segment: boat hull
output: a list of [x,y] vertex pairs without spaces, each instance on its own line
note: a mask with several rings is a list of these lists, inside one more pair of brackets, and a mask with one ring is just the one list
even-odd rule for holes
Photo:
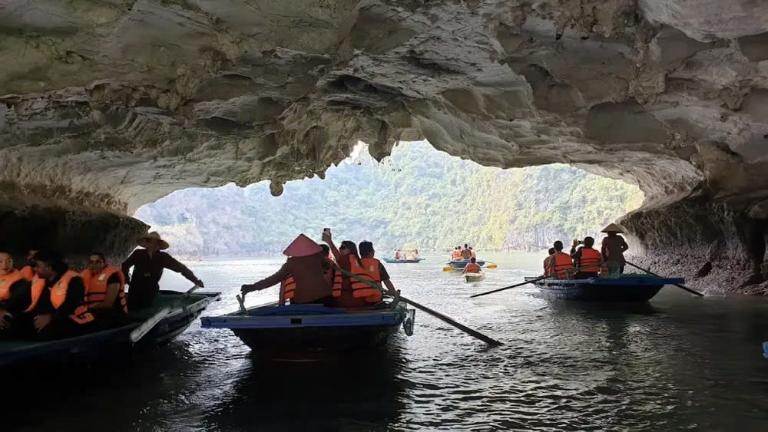
[[665,278],[635,277],[631,276],[616,278],[594,278],[579,280],[566,280],[546,279],[535,282],[543,298],[558,300],[571,300],[597,302],[646,302],[652,298],[667,284],[682,283],[684,279],[676,278]]
[[387,263],[397,264],[418,263],[424,260],[425,258],[408,259],[402,260],[404,259],[384,258],[382,259]]
[[[219,298],[219,293],[197,293],[187,296],[183,293],[170,291],[161,291],[155,306],[130,315],[130,322],[122,326],[79,336],[51,341],[11,340],[0,341],[0,366],[13,366],[36,367],[40,365],[86,363],[95,360],[127,355],[134,351],[146,349],[167,343],[187,329],[209,304]],[[135,344],[130,341],[130,333],[144,321],[165,307],[170,307],[171,312],[161,320]]]
[[274,357],[284,357],[288,355],[305,356],[319,353],[364,350],[383,346],[390,336],[396,333],[401,325],[409,318],[413,320],[413,311],[408,309],[402,304],[381,309],[353,311],[316,305],[299,305],[279,306],[272,304],[249,309],[246,314],[234,313],[216,317],[202,317],[202,328],[229,328],[256,354]]
[[484,279],[485,275],[481,273],[465,273],[464,276],[466,282],[469,283],[482,281]]

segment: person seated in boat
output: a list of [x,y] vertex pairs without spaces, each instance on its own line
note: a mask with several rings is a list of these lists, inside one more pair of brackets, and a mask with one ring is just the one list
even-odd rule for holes
[[463,271],[463,273],[481,273],[482,270],[480,265],[476,263],[476,259],[477,258],[474,257],[470,258],[470,262],[466,265]]
[[570,279],[573,273],[573,265],[571,257],[569,254],[563,252],[564,245],[560,240],[554,242],[553,247],[555,249],[555,253],[550,258],[548,275],[560,279]]
[[468,260],[472,257],[472,253],[471,250],[467,244],[465,244],[463,249],[461,251],[461,256],[462,260]]
[[461,250],[461,246],[456,246],[452,252],[451,257],[451,261],[460,261],[462,258]]
[[288,257],[285,262],[277,272],[263,279],[252,284],[245,284],[240,287],[243,295],[253,291],[262,290],[281,283],[281,302],[290,301],[291,304],[308,304],[312,303],[330,305],[332,301],[330,282],[327,278],[327,267],[329,263],[329,259],[321,246],[303,234],[299,234],[282,253]]
[[377,287],[368,286],[364,291],[357,295],[363,296],[368,304],[376,304],[382,302],[382,283],[386,288],[388,293],[394,296],[398,294],[383,263],[374,257],[375,251],[372,242],[368,241],[363,241],[359,243],[359,251],[364,272],[361,277],[374,283]]
[[[153,304],[156,297],[159,292],[159,284],[164,268],[179,273],[197,286],[204,287],[203,282],[186,266],[162,250],[168,249],[169,245],[157,232],[150,232],[138,240],[138,245],[144,248],[134,250],[131,254],[122,264],[121,269],[129,288],[127,296],[129,310],[133,311],[149,307]],[[132,266],[133,272],[129,273]]]
[[33,264],[35,255],[38,251],[35,249],[30,249],[27,254],[26,258],[26,262],[24,266],[20,270],[21,273],[26,280],[31,281],[35,275],[32,264]]
[[[368,284],[364,282],[365,278],[360,276],[366,274],[364,270],[362,261],[354,242],[348,240],[342,241],[341,245],[337,248],[333,242],[330,230],[323,231],[323,239],[330,247],[339,270],[335,273],[332,288],[332,293],[334,300],[334,304],[339,307],[348,308],[357,308],[366,307],[370,304],[366,301],[366,297],[370,297],[372,287]],[[352,277],[353,274],[358,277]]]
[[476,258],[476,253],[473,249],[472,247],[469,247],[470,254],[470,258]]
[[400,249],[395,249],[394,254],[394,259],[396,260],[400,260],[401,258],[401,256]]
[[104,326],[116,325],[124,322],[128,312],[125,291],[125,278],[120,268],[108,264],[104,254],[100,252],[92,252],[89,257],[88,266],[81,274],[85,283],[86,289],[85,298],[88,309],[98,320]]
[[573,263],[576,269],[575,279],[583,279],[597,277],[602,266],[602,254],[593,248],[594,244],[594,238],[588,236],[584,238],[582,247],[578,248],[572,255]]
[[544,274],[548,276],[552,276],[550,274],[550,262],[552,258],[551,257],[555,254],[556,250],[554,248],[550,248],[548,251],[548,255],[544,260],[543,264]]
[[0,250],[0,338],[16,337],[21,336],[22,331],[26,326],[24,324],[24,313],[29,306],[30,288],[30,281],[25,278],[21,271],[15,270],[13,266],[13,260],[9,252]]
[[608,235],[602,239],[601,253],[606,266],[610,273],[618,272],[619,274],[623,273],[626,262],[624,256],[624,252],[628,249],[628,245],[623,237],[617,234],[624,232],[618,225],[611,223],[601,231]]
[[33,295],[31,309],[33,314],[32,323],[37,338],[44,339],[55,339],[75,336],[95,330],[97,325],[94,315],[89,312],[85,300],[85,283],[82,277],[76,272],[70,269],[58,254],[47,251],[40,251],[35,256],[35,264],[34,268],[36,276],[32,283],[32,291]]

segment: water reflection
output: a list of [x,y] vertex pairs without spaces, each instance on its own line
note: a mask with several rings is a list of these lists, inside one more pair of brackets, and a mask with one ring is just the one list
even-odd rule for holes
[[400,377],[404,360],[401,347],[395,340],[388,349],[366,354],[345,355],[316,362],[270,362],[251,355],[248,360],[248,369],[233,386],[231,399],[213,404],[204,419],[206,430],[280,430],[284,431],[301,430],[386,430],[386,424],[398,421],[404,406],[405,383]]

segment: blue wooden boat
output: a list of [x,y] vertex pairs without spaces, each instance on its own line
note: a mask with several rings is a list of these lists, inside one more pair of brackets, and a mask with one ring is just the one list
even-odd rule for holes
[[383,260],[387,263],[418,263],[424,260],[425,260],[425,258],[403,259],[397,259],[388,257],[384,257]]
[[[79,336],[51,341],[39,341],[20,339],[9,339],[0,341],[0,367],[13,366],[31,368],[40,365],[87,363],[92,360],[106,357],[125,356],[133,351],[149,348],[169,342],[184,331],[202,312],[211,302],[219,299],[219,293],[196,293],[186,294],[181,292],[161,290],[153,306],[134,313],[130,313],[128,323],[122,326]],[[160,320],[135,344],[131,342],[130,333],[144,322],[165,308],[169,308],[169,313]]]
[[[649,300],[657,294],[664,285],[685,283],[683,278],[661,278],[643,275],[625,275],[617,278],[601,277],[574,280],[544,279],[533,283],[539,288],[543,297],[550,299],[556,299],[605,302],[644,302]],[[533,280],[537,278],[526,278],[526,280]]]
[[245,313],[236,312],[220,316],[202,318],[202,327],[214,329],[231,329],[254,353],[267,355],[292,353],[302,355],[310,355],[314,353],[361,350],[380,346],[402,326],[407,334],[412,334],[415,310],[406,308],[405,304],[394,301],[373,309],[344,309],[315,304],[306,304],[279,306],[273,303],[247,309]]
[[[450,261],[446,264],[448,265],[454,270],[463,270],[470,261],[471,260],[458,260],[454,261]],[[485,266],[486,262],[481,260],[476,260],[477,264],[482,267]]]

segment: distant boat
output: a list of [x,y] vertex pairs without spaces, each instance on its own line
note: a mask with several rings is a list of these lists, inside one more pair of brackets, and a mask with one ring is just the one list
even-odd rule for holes
[[464,276],[465,280],[467,283],[476,282],[482,281],[485,277],[484,273],[465,273]]
[[401,259],[397,259],[389,257],[384,257],[383,260],[387,263],[418,263],[421,261],[425,260],[425,258],[417,258]]
[[383,308],[351,310],[315,304],[303,304],[279,306],[275,303],[249,308],[246,313],[235,312],[224,315],[202,318],[202,328],[230,329],[256,354],[275,359],[292,358],[298,356],[305,359],[326,352],[349,351],[364,350],[381,346],[402,326],[406,334],[412,335],[415,311],[407,308],[405,303],[391,302],[384,304]]
[[[660,278],[642,275],[625,275],[617,278],[601,277],[573,280],[544,279],[533,283],[539,288],[541,293],[545,298],[554,299],[589,301],[606,302],[644,302],[649,300],[657,294],[664,285],[685,283],[683,278]],[[526,280],[532,280],[537,278],[526,278]]]

